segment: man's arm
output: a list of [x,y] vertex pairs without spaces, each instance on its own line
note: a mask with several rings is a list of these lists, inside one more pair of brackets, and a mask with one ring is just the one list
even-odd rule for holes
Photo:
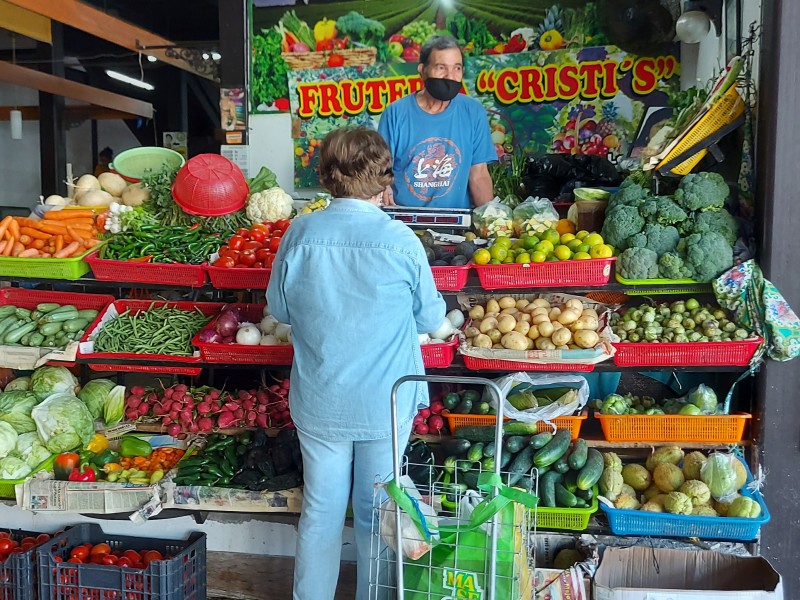
[[477,207],[485,204],[489,202],[494,198],[493,183],[486,163],[480,163],[474,165],[470,168],[468,185],[473,204]]

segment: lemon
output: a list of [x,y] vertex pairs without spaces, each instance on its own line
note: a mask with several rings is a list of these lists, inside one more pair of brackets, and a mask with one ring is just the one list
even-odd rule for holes
[[565,245],[576,238],[575,234],[571,233],[565,233],[561,235],[560,240],[561,244]]
[[496,259],[501,261],[505,259],[508,255],[508,250],[504,245],[500,245],[494,244],[489,250],[492,259]]
[[478,249],[473,255],[473,260],[476,264],[480,265],[484,265],[489,263],[492,258],[490,251],[486,249]]
[[543,240],[536,244],[534,248],[537,251],[543,252],[545,254],[551,253],[554,249],[554,245],[548,240]]
[[605,244],[599,244],[591,247],[589,254],[593,258],[609,258],[613,256],[613,251],[611,247]]
[[539,239],[535,236],[527,235],[521,238],[525,249],[529,250],[533,249],[539,243]]
[[531,262],[531,256],[528,252],[525,252],[518,254],[515,260],[516,264],[526,264]]
[[494,258],[490,260],[489,264],[498,265],[496,264],[501,264],[503,263],[499,260]]
[[552,245],[558,244],[560,240],[560,235],[555,229],[550,228],[546,230],[539,236],[542,241],[548,241]]
[[555,255],[551,255],[547,257],[546,262],[559,262],[559,260]]
[[533,252],[530,256],[531,262],[536,263],[541,263],[546,261],[547,257],[545,253],[537,250]]
[[511,237],[503,236],[499,236],[493,241],[493,246],[499,246],[504,247],[507,249],[511,247],[512,243]]
[[576,239],[582,240],[588,236],[589,232],[585,230],[579,230],[575,235]]
[[591,257],[589,253],[581,251],[579,251],[574,254],[572,258],[575,260],[581,260],[590,259]]
[[566,244],[569,249],[574,252],[577,251],[578,247],[582,245],[582,241],[576,238],[570,241]]
[[513,249],[522,250],[526,248],[522,239],[518,239],[513,243],[512,247]]
[[576,251],[577,252],[589,253],[591,247],[589,244],[583,243],[579,245]]
[[509,255],[501,262],[504,264],[512,264],[516,261],[515,260],[513,255]]
[[564,245],[559,245],[554,248],[554,255],[557,259],[562,260],[567,260],[571,258],[572,252],[568,246]]
[[586,244],[590,246],[595,246],[601,244],[603,244],[603,240],[602,236],[596,233],[592,233],[585,237],[583,241]]

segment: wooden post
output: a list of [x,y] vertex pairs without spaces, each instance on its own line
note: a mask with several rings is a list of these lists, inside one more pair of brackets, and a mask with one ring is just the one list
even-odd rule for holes
[[[39,132],[40,142],[41,194],[47,196],[53,194],[66,195],[67,189],[65,181],[66,175],[66,124],[64,118],[65,97],[40,91],[39,96],[40,113]],[[63,49],[63,25],[55,21],[51,23],[52,39],[51,45],[39,42],[37,46],[41,58],[50,62],[43,65],[42,70],[52,75],[64,78]]]

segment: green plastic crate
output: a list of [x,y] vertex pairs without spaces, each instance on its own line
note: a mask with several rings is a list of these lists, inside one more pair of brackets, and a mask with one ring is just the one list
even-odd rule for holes
[[[582,531],[587,529],[591,515],[597,512],[599,504],[597,499],[598,493],[596,485],[593,489],[593,499],[591,505],[587,508],[562,508],[560,507],[552,508],[540,506],[535,510],[535,519],[537,528],[550,529],[556,529],[576,531]],[[530,510],[531,517],[534,517],[534,511]]]
[[24,483],[28,477],[30,477],[43,470],[51,470],[57,455],[54,454],[35,467],[29,475],[23,478],[14,480],[4,480],[0,479],[0,498],[16,498],[15,489],[15,485]]
[[90,271],[90,265],[84,260],[86,256],[98,250],[103,244],[99,244],[77,257],[63,259],[49,258],[32,258],[0,257],[0,276],[7,277],[19,277],[51,279],[77,280]]

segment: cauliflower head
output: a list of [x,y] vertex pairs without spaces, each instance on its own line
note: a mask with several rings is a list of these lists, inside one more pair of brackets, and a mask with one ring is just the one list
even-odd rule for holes
[[292,197],[279,187],[273,187],[263,191],[251,194],[246,205],[246,216],[253,224],[257,223],[274,222],[282,219],[286,219],[290,218],[293,211],[293,201]]

